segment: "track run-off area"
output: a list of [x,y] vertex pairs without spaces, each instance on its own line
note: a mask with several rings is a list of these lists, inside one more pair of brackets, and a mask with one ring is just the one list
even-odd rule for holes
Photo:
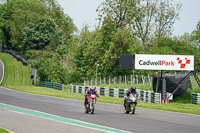
[[85,114],[84,111],[83,101],[66,99],[25,93],[0,87],[0,127],[7,129],[16,133],[33,133],[37,132],[48,133],[69,133],[86,132],[90,133],[95,132],[103,132],[124,133],[128,132],[137,133],[155,133],[159,132],[166,133],[186,133],[190,132],[195,133],[199,133],[200,129],[200,115],[195,115],[155,110],[136,107],[136,115],[125,114],[122,105],[117,105],[101,103],[97,103],[95,107],[95,114]]

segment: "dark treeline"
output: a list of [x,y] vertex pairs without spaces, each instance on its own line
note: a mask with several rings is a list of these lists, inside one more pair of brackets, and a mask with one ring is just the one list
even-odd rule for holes
[[[92,79],[96,77],[96,68],[98,64],[98,77],[115,76],[131,74],[133,70],[120,70],[119,65],[119,58],[120,54],[162,54],[195,55],[195,71],[199,71],[200,57],[199,47],[200,39],[200,21],[192,33],[186,33],[182,36],[178,37],[172,37],[173,25],[175,21],[179,19],[179,12],[181,8],[181,3],[173,5],[171,0],[105,0],[97,9],[99,24],[92,32],[89,25],[85,25],[79,33],[71,18],[66,14],[64,14],[63,10],[56,0],[5,0],[0,5],[0,42],[3,46],[4,49],[11,49],[17,51],[27,59],[32,67],[36,67],[40,80],[63,83],[81,82]],[[135,71],[136,74],[144,74],[154,73],[154,71]]]

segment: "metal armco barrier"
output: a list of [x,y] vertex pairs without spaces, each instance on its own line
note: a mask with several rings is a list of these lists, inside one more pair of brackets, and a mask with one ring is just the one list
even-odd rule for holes
[[[99,94],[103,96],[115,97],[119,98],[123,98],[124,97],[124,93],[129,89],[110,88],[104,87],[96,87],[96,89],[98,93]],[[141,90],[137,90],[139,96],[139,100],[144,102],[153,103],[161,103],[161,93],[153,93],[155,92]],[[71,83],[70,88],[70,92],[77,93],[85,93],[85,91],[89,88],[88,86],[84,86],[72,85]]]
[[200,93],[192,93],[192,104],[200,104]]
[[3,50],[4,53],[7,53],[11,55],[19,61],[24,65],[28,65],[28,61],[23,57],[20,55],[18,55],[18,53],[12,50]]
[[44,87],[51,88],[59,90],[63,90],[64,86],[63,84],[52,82],[50,82],[42,81],[38,83],[38,86]]

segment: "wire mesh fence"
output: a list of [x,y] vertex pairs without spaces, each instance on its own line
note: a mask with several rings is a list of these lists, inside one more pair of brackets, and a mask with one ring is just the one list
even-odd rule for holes
[[[84,85],[97,86],[105,85],[108,84],[106,85],[110,84],[108,85],[117,84],[126,84],[133,85],[133,84],[135,85],[142,84],[144,85],[149,84],[150,87],[153,87],[153,76],[157,74],[159,75],[160,74],[156,73],[152,75],[148,74],[149,75],[133,75],[135,76],[131,75],[118,76],[100,77],[90,80],[84,81]],[[197,84],[195,79],[191,74],[190,79],[190,80],[192,88],[189,89],[194,89],[199,88],[198,84]],[[183,74],[187,74],[187,72],[181,72],[177,73],[172,74],[174,75]],[[174,86],[175,83],[172,82],[170,86]],[[200,73],[197,73],[198,77],[200,77]]]
[[108,77],[101,77],[90,80],[84,81],[84,84],[91,85],[97,85],[112,84],[132,84],[130,85],[135,84],[139,84],[152,83],[152,77],[153,79],[152,75],[146,75],[148,76],[140,75],[136,75],[135,77],[132,75],[126,75],[122,76],[116,76],[110,77],[112,76]]

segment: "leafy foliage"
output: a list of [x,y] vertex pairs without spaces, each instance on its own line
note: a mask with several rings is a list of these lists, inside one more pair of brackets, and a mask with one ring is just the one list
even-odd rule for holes
[[63,65],[61,64],[56,56],[53,56],[53,58],[41,58],[38,63],[37,65],[38,67],[37,72],[39,76],[41,81],[45,81],[61,83],[65,83],[65,79],[66,75],[65,69],[61,66]]
[[[57,28],[56,31],[58,35],[53,39],[57,38],[60,42],[64,40],[59,37],[67,39],[69,43],[72,36],[71,36],[74,30],[76,29],[71,18],[65,14],[64,15],[62,8],[54,1],[56,0],[10,0],[0,6],[0,20],[1,22],[0,27],[6,46],[5,44],[4,48],[11,49],[19,51],[25,50],[23,41],[28,41],[27,37],[27,35],[25,39],[25,34],[22,32],[27,32],[29,33],[34,32],[42,28],[45,28],[43,23],[43,27],[42,26],[41,24],[44,19],[52,19],[54,24]],[[46,45],[47,41],[48,43],[47,37],[51,36],[52,32],[53,25],[51,25],[47,31],[47,27],[45,32],[50,31],[49,35],[45,36],[40,45],[44,45],[44,40]],[[33,31],[33,27],[37,27],[36,23],[40,21],[40,22],[41,27],[38,29],[34,29]],[[37,45],[38,39],[41,39],[37,36],[41,35],[40,31],[39,35],[34,35],[37,37],[33,39],[35,39]],[[47,25],[51,23],[46,23]],[[63,44],[67,41],[65,39],[65,41]]]
[[[81,38],[75,60],[75,64],[77,65],[77,70],[80,76],[79,76],[81,80],[85,80],[95,78],[96,76],[96,72],[97,68],[99,72],[97,76],[109,76],[120,75],[125,73],[127,73],[119,69],[119,60],[120,54],[125,54],[130,53],[128,54],[136,53],[139,49],[141,45],[139,45],[138,40],[133,37],[130,31],[131,30],[118,28],[115,30],[105,28],[113,25],[106,25],[108,26],[103,26],[102,29],[96,29],[95,31],[91,32],[90,33],[86,26],[82,31],[81,34]],[[128,74],[131,71],[127,71]],[[107,34],[110,33],[109,35]]]
[[196,29],[192,32],[191,37],[191,39],[198,48],[200,48],[200,44],[199,46],[200,42],[200,20],[197,24]]
[[9,10],[8,4],[3,4],[5,5],[0,5],[0,29],[1,35],[0,33],[1,39],[2,44],[3,42],[3,47],[8,48],[12,47],[11,46],[11,43],[9,42],[10,40],[10,36],[9,31],[10,33],[9,21],[7,21],[11,19],[11,10]]
[[46,10],[44,6],[37,0],[9,0],[5,5],[7,8],[8,12],[10,15],[5,20],[7,25],[5,26],[10,30],[5,31],[9,33],[5,35],[8,35],[10,40],[8,40],[12,45],[11,49],[19,50],[23,47],[21,42],[22,42],[24,36],[23,36],[22,32],[24,28],[24,27],[28,26],[29,22],[35,22],[46,15]]
[[170,35],[170,34],[172,30],[172,26],[179,15],[179,11],[181,7],[181,4],[177,4],[175,7],[170,1],[171,0],[139,0],[135,1],[131,0],[115,0],[111,1],[107,0],[106,1],[102,3],[99,7],[97,11],[99,11],[99,20],[103,21],[102,22],[102,25],[105,25],[105,22],[109,21],[115,25],[115,27],[129,27],[134,34],[136,36],[141,40],[143,45],[148,44],[152,40],[165,36]]
[[[33,24],[30,24],[30,26],[25,28],[23,33],[24,37],[23,44],[24,44],[23,48],[27,49],[25,50],[34,49],[42,49],[46,46],[50,44],[51,40],[54,39],[54,41],[59,41],[61,42],[56,42],[55,46],[56,45],[60,44],[63,42],[61,41],[65,39],[60,37],[63,37],[59,34],[58,26],[57,28],[57,26],[52,19],[48,18],[44,18]],[[55,39],[59,37],[62,39],[60,40]],[[66,42],[64,41],[63,41],[64,44]]]
[[53,19],[57,26],[63,31],[64,35],[67,39],[67,40],[71,40],[73,32],[77,30],[75,25],[74,25],[72,20],[66,13],[65,15],[61,6],[60,6],[56,0],[40,0],[46,8],[47,10],[48,16]]

